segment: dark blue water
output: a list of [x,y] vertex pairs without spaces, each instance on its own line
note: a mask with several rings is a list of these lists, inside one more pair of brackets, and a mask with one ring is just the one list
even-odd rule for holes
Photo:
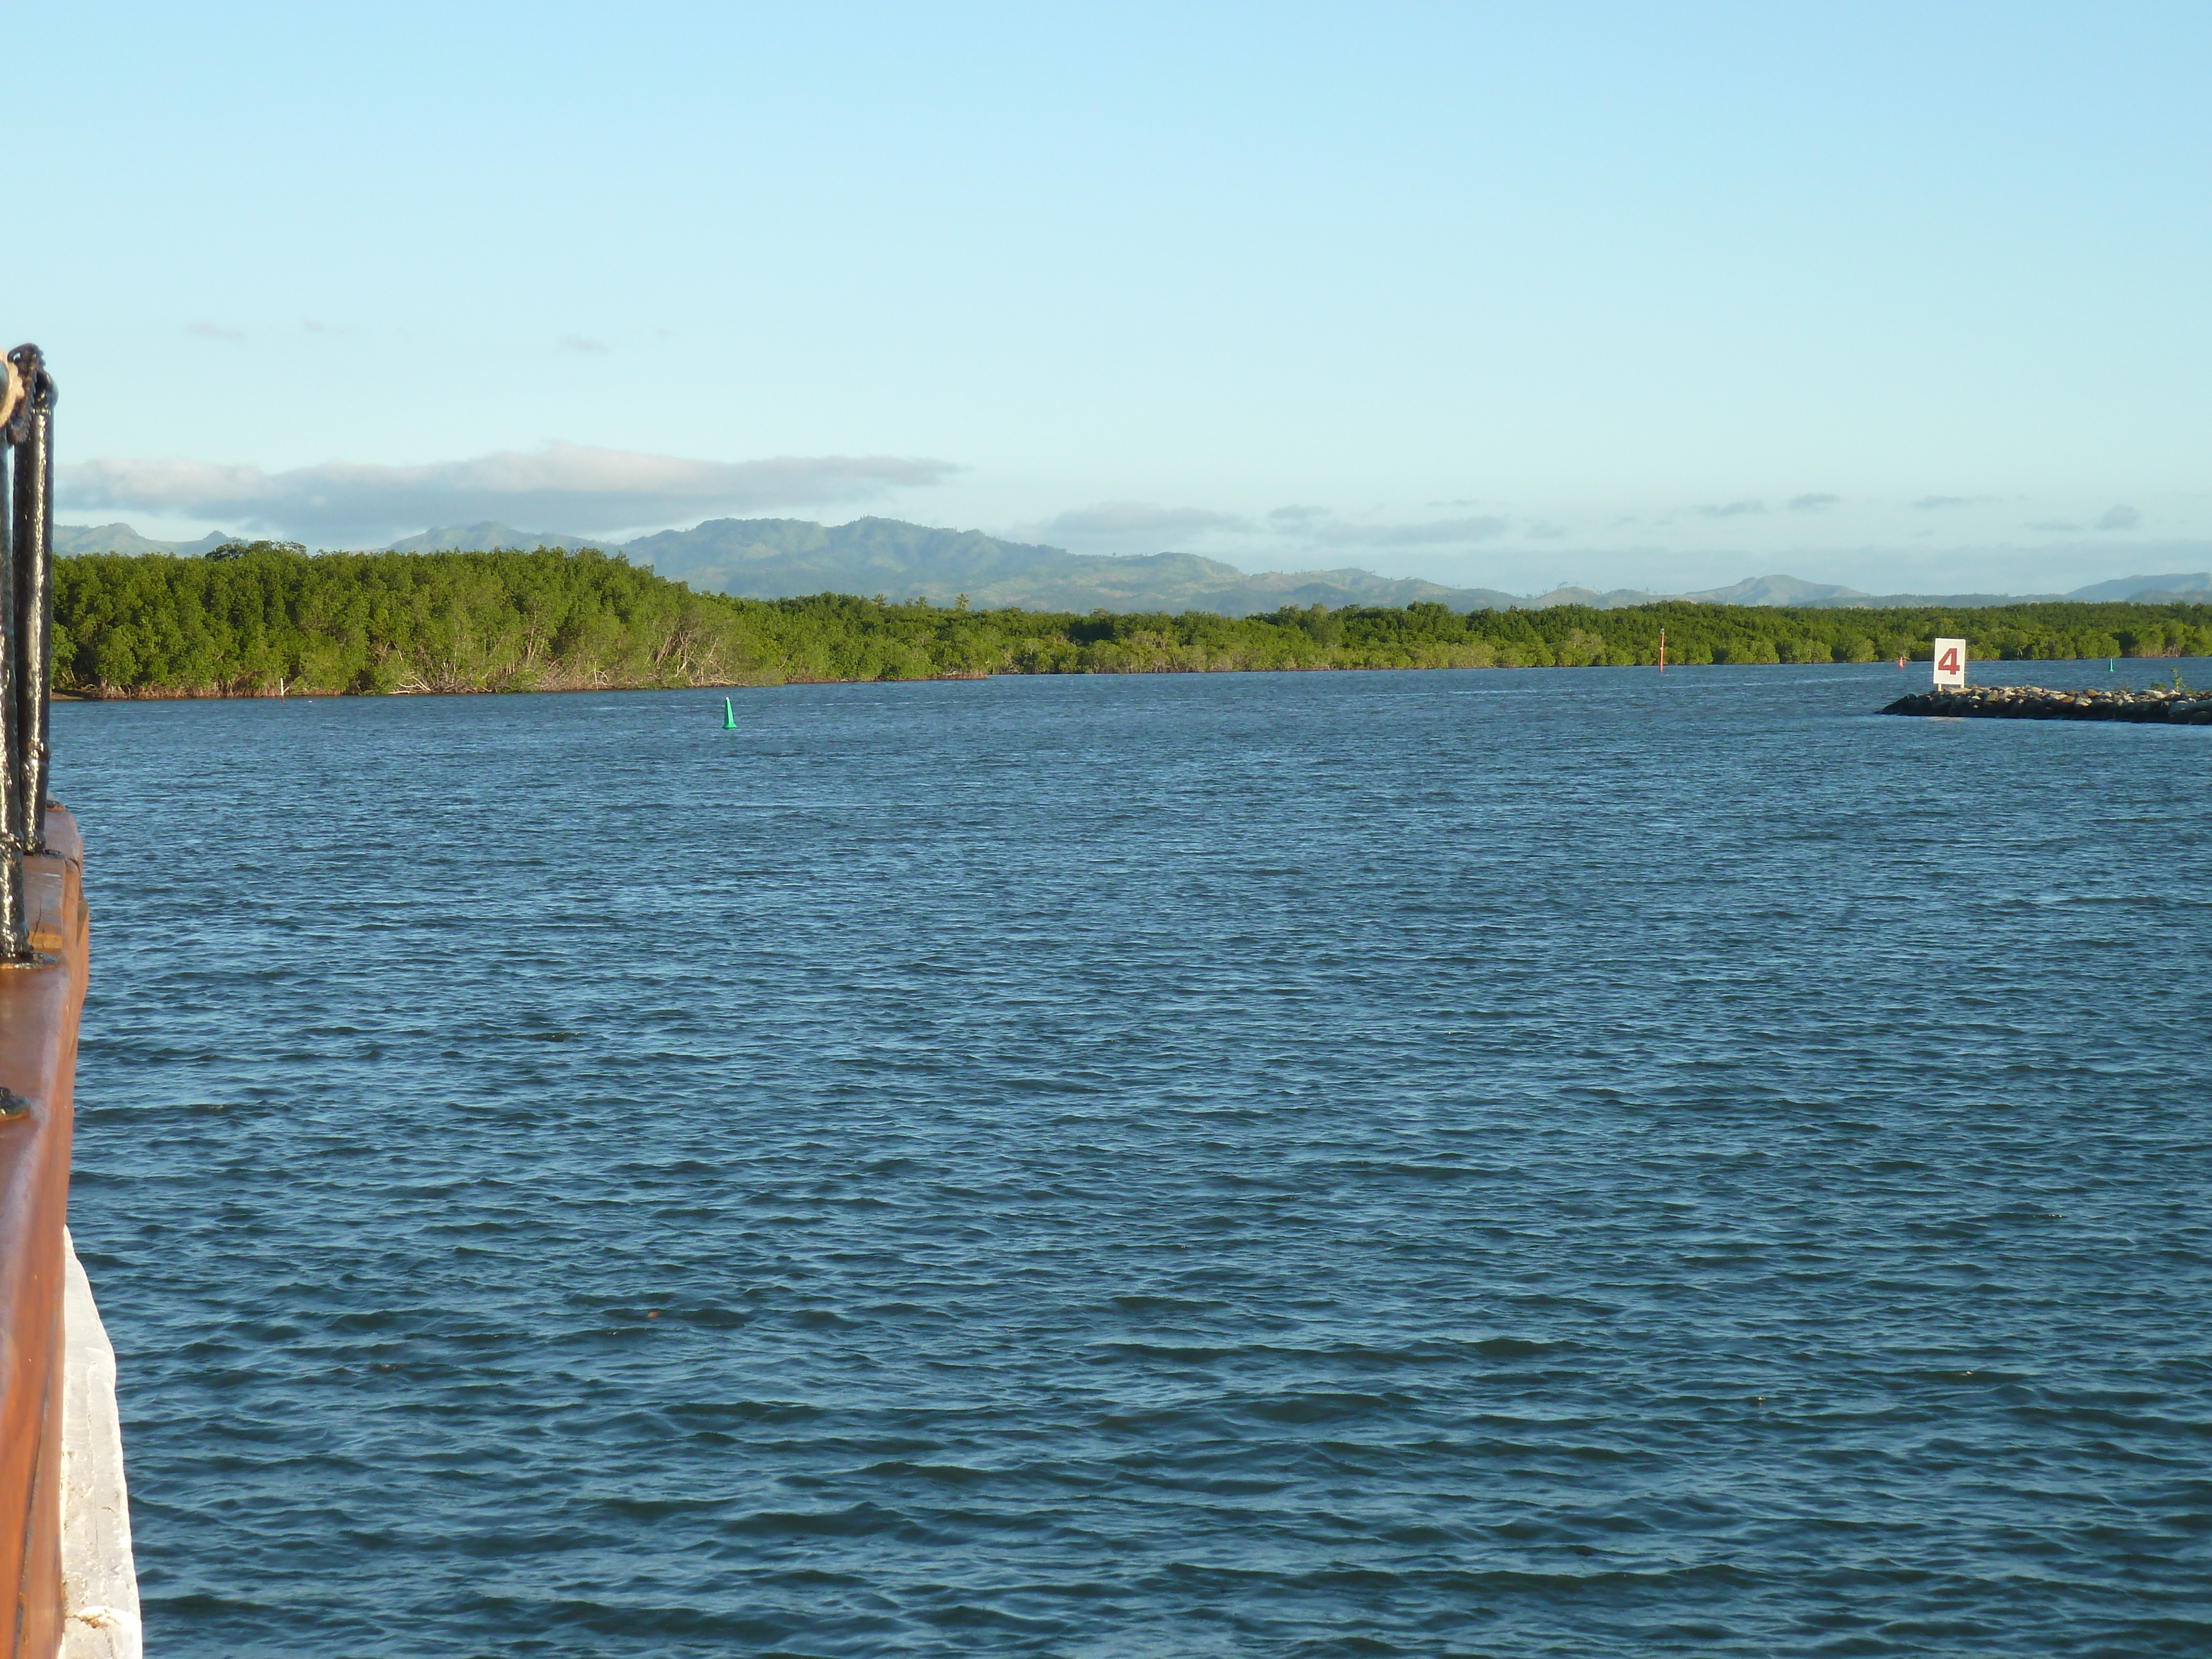
[[[95,961],[82,1049],[74,1229],[117,1346],[149,1650],[163,1655],[2205,1654],[2212,1645],[2212,728],[1874,718],[1925,666],[1075,678],[740,692],[737,733],[703,694],[78,706],[57,710],[58,781],[88,842]],[[2124,680],[2100,665],[2034,665],[2040,684]]]

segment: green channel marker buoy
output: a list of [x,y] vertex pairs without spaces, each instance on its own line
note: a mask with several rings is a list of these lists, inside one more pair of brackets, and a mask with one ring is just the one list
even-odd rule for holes
[[738,724],[735,719],[733,707],[730,697],[725,696],[725,719],[722,729],[726,731],[738,729]]

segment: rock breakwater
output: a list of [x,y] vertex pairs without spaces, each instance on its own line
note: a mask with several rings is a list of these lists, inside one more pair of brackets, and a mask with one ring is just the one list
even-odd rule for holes
[[1902,696],[1883,708],[1884,714],[1986,718],[2100,720],[2212,725],[2212,692],[2172,688],[2105,690],[2055,690],[2030,686],[1978,686],[1960,689],[1943,688]]

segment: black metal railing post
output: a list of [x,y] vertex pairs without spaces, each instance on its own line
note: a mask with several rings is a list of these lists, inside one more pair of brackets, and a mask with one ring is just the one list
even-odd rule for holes
[[25,344],[9,356],[22,384],[22,434],[16,441],[14,495],[14,608],[16,639],[14,718],[16,729],[16,757],[25,818],[23,846],[27,851],[42,851],[48,789],[52,620],[52,462],[51,443],[54,386],[37,346]]
[[0,549],[0,961],[21,962],[31,957],[27,932],[22,858],[43,846],[49,721],[51,615],[51,433],[53,386],[37,347],[27,344],[7,355],[5,394],[9,407],[0,416],[0,434],[15,450],[11,497]]

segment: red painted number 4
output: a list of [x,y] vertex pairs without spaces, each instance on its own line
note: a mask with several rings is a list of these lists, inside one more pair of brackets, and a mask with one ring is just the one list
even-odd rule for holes
[[1962,639],[1939,638],[1933,641],[1933,683],[1938,686],[1964,686],[1966,657],[1966,641]]

